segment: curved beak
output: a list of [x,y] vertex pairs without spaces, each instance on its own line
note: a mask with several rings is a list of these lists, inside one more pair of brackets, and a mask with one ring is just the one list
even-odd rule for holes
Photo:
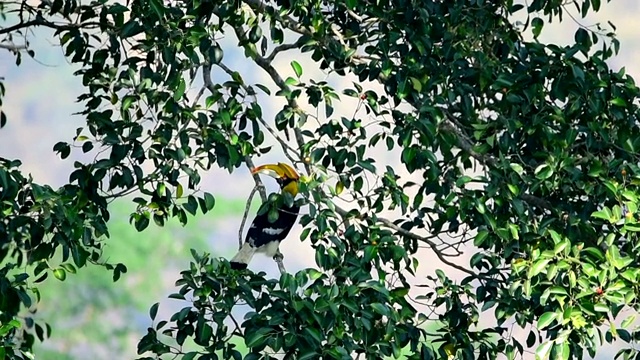
[[285,179],[298,180],[299,176],[295,170],[290,166],[286,164],[282,163],[276,164],[267,164],[256,167],[250,171],[253,174],[262,173],[270,176],[276,178],[281,178]]

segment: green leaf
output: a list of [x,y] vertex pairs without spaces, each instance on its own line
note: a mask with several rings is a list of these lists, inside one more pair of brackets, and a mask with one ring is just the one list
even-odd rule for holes
[[205,208],[201,210],[205,213],[213,209],[215,205],[215,198],[210,193],[206,192],[204,194],[204,200]]
[[627,328],[634,322],[636,318],[636,314],[630,314],[626,319],[622,321],[621,326],[623,328]]
[[541,180],[545,180],[549,178],[553,175],[553,169],[547,164],[542,164],[536,168],[535,172],[534,172],[537,179]]
[[474,246],[478,247],[482,247],[481,246],[488,237],[489,233],[487,230],[479,230],[477,234],[474,239]]
[[303,70],[301,66],[297,61],[293,60],[290,64],[293,69],[295,73],[296,77],[300,78],[303,72]]
[[539,17],[535,17],[531,22],[534,39],[536,39],[540,34],[544,25],[544,21],[540,18]]
[[421,92],[422,90],[422,84],[419,79],[418,79],[414,77],[410,77],[410,80],[412,84],[413,89],[417,92]]
[[135,222],[135,226],[136,230],[140,232],[147,228],[149,224],[149,215],[147,214],[140,214],[137,218]]
[[196,215],[198,207],[198,202],[194,196],[193,195],[189,195],[186,203],[182,204],[182,207],[192,215]]
[[255,331],[249,332],[245,337],[245,343],[248,348],[260,347],[265,345],[266,341],[271,330],[267,328],[260,328]]
[[550,259],[538,259],[529,270],[528,274],[528,278],[531,278],[541,273],[546,267],[550,261]]
[[609,307],[606,305],[602,303],[596,303],[594,306],[594,310],[598,312],[607,313],[610,311]]
[[149,0],[149,3],[151,7],[158,17],[158,18],[162,18],[164,14],[165,10],[165,8],[161,0]]
[[597,218],[613,222],[613,215],[610,209],[608,208],[604,208],[604,209],[596,211],[591,214],[591,217]]
[[191,360],[195,359],[196,356],[200,354],[199,353],[195,351],[192,351],[185,354],[181,358],[181,360]]
[[515,171],[518,175],[522,176],[524,173],[524,169],[520,164],[514,163],[510,163],[510,165],[511,169]]
[[277,208],[275,207],[270,207],[267,214],[268,221],[271,223],[275,223],[279,217],[279,213]]
[[318,354],[315,350],[309,349],[305,349],[302,351],[304,351],[297,359],[301,360],[305,360],[318,359]]
[[611,104],[620,107],[627,107],[627,104],[625,100],[619,97],[618,97],[611,100],[610,101]]
[[459,177],[456,182],[456,186],[459,187],[463,187],[463,186],[473,180],[472,179],[470,176],[465,175],[460,177]]
[[64,159],[68,157],[70,153],[71,149],[70,145],[67,143],[63,142],[59,142],[54,145],[53,150],[58,153],[60,154],[61,159]]
[[539,319],[537,323],[537,327],[540,331],[544,329],[557,319],[557,313],[553,312],[547,312],[543,314],[542,314]]
[[57,268],[53,270],[53,274],[58,280],[63,281],[66,279],[66,271],[62,268]]
[[555,352],[554,360],[568,360],[570,357],[570,350],[569,341],[564,340],[566,341],[561,341],[557,342],[554,346],[554,354]]
[[535,359],[538,360],[544,360],[549,359],[550,352],[554,343],[553,341],[548,341],[541,344],[536,348],[535,353]]
[[155,320],[159,306],[159,303],[156,302],[155,304],[151,306],[150,311],[150,316],[151,320]]
[[314,340],[315,344],[319,346],[322,342],[323,337],[319,330],[311,327],[307,327],[303,330],[303,334],[309,336],[309,338]]
[[220,64],[223,58],[224,54],[224,53],[221,47],[216,43],[209,50],[209,58],[212,64]]
[[173,97],[175,101],[179,101],[182,97],[184,95],[186,88],[186,83],[184,79],[182,78],[179,80],[178,87],[175,89]]
[[374,303],[370,305],[373,310],[379,314],[384,316],[388,316],[389,314],[389,310],[384,304],[378,303]]

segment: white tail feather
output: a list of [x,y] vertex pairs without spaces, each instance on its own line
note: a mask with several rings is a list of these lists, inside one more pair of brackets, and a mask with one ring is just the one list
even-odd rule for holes
[[252,259],[257,249],[249,244],[248,242],[245,242],[241,248],[236,255],[232,258],[230,262],[232,268],[237,269],[243,269],[247,268],[248,264]]

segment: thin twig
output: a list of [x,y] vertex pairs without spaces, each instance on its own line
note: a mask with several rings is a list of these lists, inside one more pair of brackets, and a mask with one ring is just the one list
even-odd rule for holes
[[474,272],[446,259],[440,250],[437,249],[437,245],[433,242],[427,238],[416,234],[402,228],[398,226],[391,221],[387,219],[377,217],[378,221],[388,228],[396,231],[403,236],[411,238],[425,243],[429,245],[440,261],[449,266],[460,271],[475,277],[482,279],[488,279],[481,274],[479,274]]
[[[263,203],[267,201],[267,198],[266,189],[259,175],[251,173],[253,178],[260,195],[262,202]],[[252,171],[255,167],[255,166],[250,156],[246,156],[245,158],[245,162],[247,165],[250,171]]]
[[56,24],[52,22],[47,21],[43,19],[36,19],[25,22],[23,22],[4,28],[0,28],[0,34],[6,34],[15,31],[34,26],[43,26],[61,31],[67,30],[80,29],[78,28],[91,29],[98,28],[102,25],[97,22],[88,22],[77,24]]
[[207,87],[203,85],[198,92],[192,103],[192,107],[196,107],[195,106],[198,102]]
[[284,151],[284,155],[294,164],[300,161],[300,160],[296,161],[289,153],[289,151],[300,156],[296,150],[294,149],[281,138],[272,127],[261,118],[258,118],[258,120],[280,144]]
[[242,329],[238,322],[237,321],[231,313],[229,313],[229,316],[235,325],[236,329],[232,332],[235,334],[237,330],[239,336],[243,337],[244,336],[241,330]]
[[256,191],[257,191],[259,187],[257,184],[252,190],[247,200],[245,209],[239,230],[238,237],[239,250],[240,248],[241,250],[243,243],[243,234],[244,226],[246,222],[251,205],[253,197]]

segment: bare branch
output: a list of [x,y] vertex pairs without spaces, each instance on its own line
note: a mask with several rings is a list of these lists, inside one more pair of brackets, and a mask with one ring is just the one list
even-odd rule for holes
[[266,57],[266,61],[271,62],[272,62],[278,53],[294,49],[300,48],[305,42],[301,36],[296,42],[289,44],[283,44],[276,47],[269,56]]
[[0,49],[3,49],[11,51],[16,53],[22,50],[26,50],[27,49],[27,45],[25,44],[18,45],[14,44],[0,43]]
[[241,249],[243,244],[243,234],[244,226],[246,222],[251,205],[253,197],[255,193],[258,189],[261,186],[257,185],[252,189],[252,190],[247,200],[245,209],[239,230],[238,237],[238,245],[239,245],[238,249]]
[[0,28],[0,34],[7,34],[21,29],[26,28],[37,26],[42,26],[54,29],[60,31],[65,30],[69,30],[81,28],[98,28],[100,25],[100,23],[94,22],[88,22],[76,24],[56,24],[52,22],[47,21],[41,18],[37,18],[37,19],[19,23],[5,28]]
[[196,107],[194,106],[196,105],[203,94],[205,89],[207,88],[206,86],[202,86],[198,92],[192,103],[192,107]]

